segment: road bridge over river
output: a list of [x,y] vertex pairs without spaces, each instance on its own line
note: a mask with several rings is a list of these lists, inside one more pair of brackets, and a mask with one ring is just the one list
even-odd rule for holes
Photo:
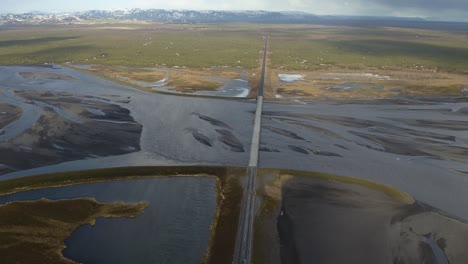
[[260,82],[258,89],[257,102],[257,106],[255,114],[254,125],[251,147],[249,166],[247,170],[247,180],[244,190],[244,194],[242,202],[235,251],[233,264],[249,264],[251,259],[252,244],[253,238],[253,230],[254,218],[256,181],[258,161],[262,113],[265,76],[268,45],[269,37],[265,36],[265,44],[263,54],[263,61]]

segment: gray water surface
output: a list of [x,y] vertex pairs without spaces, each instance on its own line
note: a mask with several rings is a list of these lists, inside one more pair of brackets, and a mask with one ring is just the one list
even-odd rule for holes
[[[6,134],[0,137],[0,141],[5,141],[19,135],[34,124],[40,116],[41,107],[22,102],[20,97],[15,96],[14,92],[29,90],[71,94],[76,97],[89,96],[89,100],[104,100],[108,103],[116,104],[131,111],[132,117],[144,127],[141,138],[141,151],[122,156],[102,157],[58,164],[45,168],[38,168],[27,171],[19,171],[13,172],[9,175],[2,175],[1,180],[39,173],[61,171],[92,169],[105,167],[159,165],[175,164],[184,165],[199,164],[237,166],[245,166],[248,162],[248,152],[234,152],[220,140],[218,131],[219,127],[199,118],[199,114],[224,122],[232,128],[232,133],[245,146],[249,146],[252,132],[253,114],[250,112],[255,110],[255,101],[242,102],[227,100],[174,96],[149,93],[64,67],[53,69],[38,67],[14,66],[0,66],[0,85],[3,91],[0,95],[0,100],[19,106],[23,108],[23,116],[5,129]],[[18,72],[41,72],[57,74],[71,77],[76,80],[45,80],[40,84],[34,83],[20,76]],[[213,141],[213,146],[209,147],[198,142],[189,131],[195,128]],[[242,85],[248,85],[244,75],[242,81]],[[120,103],[128,99],[129,103]]]
[[91,197],[103,203],[118,202],[136,203],[146,201],[151,204],[145,209],[144,214],[134,219],[118,218],[101,218],[97,220],[95,226],[86,225],[81,227],[76,231],[65,242],[67,248],[63,251],[64,256],[80,263],[98,263],[102,264],[111,263],[170,263],[199,264],[206,251],[210,235],[210,230],[216,206],[216,179],[205,177],[173,177],[167,178],[141,179],[88,184],[28,191],[6,196],[0,197],[0,204],[15,201],[34,200],[45,198],[55,200]]

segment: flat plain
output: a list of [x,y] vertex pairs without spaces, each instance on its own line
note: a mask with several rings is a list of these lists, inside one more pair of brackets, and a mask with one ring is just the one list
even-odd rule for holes
[[[257,25],[253,24],[205,25],[184,25],[133,24],[127,25],[85,26],[59,26],[5,29],[0,37],[0,62],[5,65],[55,63],[73,66],[88,65],[84,70],[147,91],[155,91],[151,85],[167,87],[166,90],[182,93],[217,90],[229,80],[239,79],[245,71],[253,96],[258,82],[262,44],[262,35],[270,35],[270,41],[266,87],[266,96],[273,98],[383,98],[403,96],[458,96],[466,92],[468,84],[468,63],[465,59],[468,55],[468,31],[455,31],[386,27],[365,27],[302,25]],[[280,75],[302,76],[298,79],[285,80]]]
[[[402,96],[460,96],[468,83],[467,62],[464,58],[468,55],[468,35],[466,31],[447,31],[409,28],[374,27],[322,26],[306,26],[292,29],[273,28],[271,34],[271,49],[272,87],[280,97],[339,98],[384,98]],[[293,74],[302,76],[300,80],[290,82],[277,79],[278,74]]]
[[[423,29],[396,27],[252,24],[173,24],[139,23],[121,24],[111,21],[98,25],[28,26],[0,28],[0,200],[12,202],[0,206],[0,219],[11,221],[4,212],[21,216],[21,208],[36,209],[47,233],[54,222],[68,212],[62,208],[89,208],[85,221],[71,221],[76,232],[70,237],[71,229],[54,240],[53,255],[66,262],[79,261],[90,249],[110,247],[108,242],[90,246],[80,235],[84,234],[106,239],[108,234],[98,233],[119,226],[132,226],[157,233],[165,229],[171,242],[158,245],[158,251],[139,246],[127,247],[128,255],[144,251],[139,257],[163,256],[168,263],[173,256],[196,263],[230,263],[235,243],[245,169],[249,156],[257,90],[260,78],[264,35],[269,37],[261,132],[259,174],[257,183],[258,213],[255,220],[254,263],[275,263],[306,262],[316,256],[321,263],[338,263],[349,256],[348,263],[391,263],[431,261],[462,263],[467,257],[461,245],[468,241],[466,201],[467,178],[468,62],[468,30]],[[109,219],[99,219],[100,225],[91,228],[85,224],[106,216],[104,209],[125,195],[127,207],[144,201],[131,199],[155,199],[141,216],[120,225]],[[69,249],[77,254],[67,260],[57,252],[66,237],[73,238]],[[115,241],[129,241],[128,229],[114,229]],[[17,197],[57,197],[64,200],[24,202]],[[100,197],[102,186],[109,188],[107,201],[82,199]],[[115,249],[101,251],[110,263]],[[7,237],[9,247],[18,240],[18,233]],[[353,254],[363,247],[373,249],[370,254]],[[9,262],[14,263],[14,251],[4,250]],[[169,222],[159,230],[152,223],[162,220]],[[168,220],[158,207],[175,213]],[[27,224],[14,228],[27,231],[35,226]],[[187,219],[199,223],[195,229],[187,225]],[[0,232],[8,230],[8,223],[0,223]],[[137,196],[154,192],[162,196]],[[66,196],[72,188],[76,197]],[[381,241],[389,241],[390,251]],[[29,257],[36,253],[27,247]],[[170,211],[178,205],[181,211]],[[354,234],[350,241],[346,234]]]

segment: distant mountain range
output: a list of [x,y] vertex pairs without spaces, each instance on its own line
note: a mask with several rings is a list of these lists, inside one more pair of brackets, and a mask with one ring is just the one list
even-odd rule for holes
[[268,23],[315,23],[331,21],[350,20],[370,20],[377,21],[381,20],[404,21],[423,21],[422,19],[416,18],[374,17],[342,16],[319,16],[302,12],[283,12],[261,11],[205,11],[181,10],[142,9],[124,9],[120,10],[93,10],[80,12],[66,13],[53,13],[33,12],[21,14],[4,14],[0,15],[0,25],[29,25],[52,24],[87,24],[97,20],[104,21],[114,21],[119,20],[126,21],[130,20],[139,21],[148,21],[164,23],[218,23],[241,22]]

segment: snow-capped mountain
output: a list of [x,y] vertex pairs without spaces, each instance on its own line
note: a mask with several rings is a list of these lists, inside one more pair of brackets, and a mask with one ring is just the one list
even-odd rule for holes
[[71,13],[45,14],[41,13],[7,14],[0,15],[0,24],[46,24],[69,23],[81,23],[91,20],[131,20],[152,21],[166,23],[195,23],[240,22],[259,22],[263,23],[278,22],[310,22],[318,18],[312,14],[302,13],[279,12],[261,11],[201,11],[187,10],[135,9],[123,9],[121,10],[94,10]]
[[390,25],[397,25],[401,22],[407,22],[424,21],[424,19],[416,18],[392,17],[333,16],[319,16],[303,12],[291,11],[285,12],[263,11],[225,11],[207,10],[203,11],[187,10],[140,9],[121,9],[117,10],[93,10],[80,12],[64,13],[51,13],[33,12],[21,14],[0,14],[0,25],[29,25],[52,24],[80,24],[113,22],[118,21],[146,21],[164,23],[217,23],[240,22],[265,23],[309,23],[330,24],[351,23],[365,23],[382,24],[382,21]]
[[82,20],[74,14],[45,14],[27,13],[24,14],[8,14],[0,15],[0,25],[4,25],[7,24],[11,25],[32,24],[54,24],[73,23]]

